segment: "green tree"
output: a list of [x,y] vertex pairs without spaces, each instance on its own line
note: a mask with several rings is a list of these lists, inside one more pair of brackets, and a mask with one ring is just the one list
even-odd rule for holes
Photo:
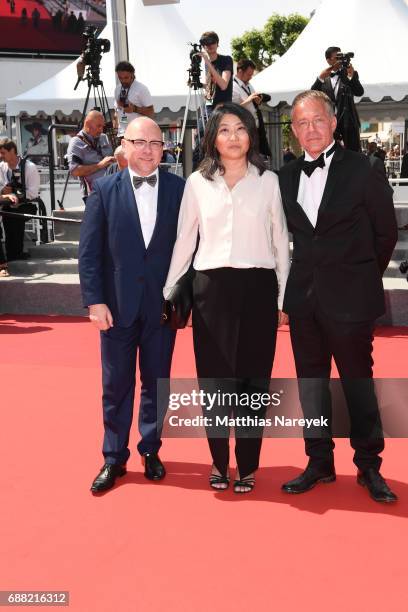
[[241,37],[234,38],[231,42],[233,59],[237,61],[242,58],[249,58],[256,64],[257,70],[261,70],[270,65],[278,57],[282,55],[286,52],[306,26],[309,20],[298,14],[292,14],[288,16],[282,16],[275,13],[268,20],[262,30],[253,29],[244,33]]

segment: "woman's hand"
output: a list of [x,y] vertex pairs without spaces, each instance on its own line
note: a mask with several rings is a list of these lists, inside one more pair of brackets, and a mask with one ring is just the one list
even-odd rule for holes
[[278,327],[282,326],[283,325],[287,325],[289,321],[289,319],[288,315],[281,310],[278,310]]

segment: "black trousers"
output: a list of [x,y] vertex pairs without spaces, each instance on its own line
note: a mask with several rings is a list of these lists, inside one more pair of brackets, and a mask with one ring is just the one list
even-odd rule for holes
[[[7,255],[7,259],[10,260],[20,256],[23,252],[25,218],[18,219],[20,218],[3,215],[3,223],[5,234],[5,243]],[[19,213],[35,214],[37,210],[35,204],[25,203],[16,208],[8,206],[3,206],[4,210]]]
[[352,150],[357,152],[361,152],[360,129],[356,126],[354,127],[351,125],[346,128],[340,121],[336,129],[335,135],[336,139],[342,140],[346,149]]
[[6,263],[6,258],[4,254],[3,247],[2,238],[3,238],[1,225],[0,228],[0,264]]
[[[200,387],[207,392],[240,393],[250,397],[255,393],[268,392],[275,351],[277,326],[277,300],[278,288],[275,270],[256,268],[246,269],[220,268],[206,271],[197,271],[193,285],[194,302],[193,311],[193,334],[197,373]],[[240,476],[243,478],[258,468],[263,432],[261,427],[235,427],[235,454]],[[225,475],[229,464],[229,426],[216,427],[216,436],[213,428],[207,428],[207,435],[213,462],[221,474]],[[212,410],[210,416],[255,416],[252,407],[218,403]],[[256,410],[257,417],[262,416],[261,411]]]
[[[350,437],[351,446],[354,450],[354,462],[362,471],[371,467],[380,469],[381,461],[379,455],[384,449],[382,426],[372,378],[372,346],[374,325],[372,321],[354,322],[344,322],[332,320],[317,307],[313,314],[304,318],[289,317],[291,338],[299,384],[299,393],[303,411],[306,417],[314,418],[321,415],[331,421],[331,399],[329,384],[332,356],[337,365],[349,413],[351,426]],[[334,443],[331,437],[305,437],[305,448],[311,462],[320,467],[329,468],[334,466],[333,450]]]

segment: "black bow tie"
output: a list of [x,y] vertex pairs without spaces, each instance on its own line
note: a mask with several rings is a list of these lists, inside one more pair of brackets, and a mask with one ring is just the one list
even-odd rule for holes
[[141,186],[144,182],[148,183],[151,187],[155,187],[157,180],[157,175],[155,174],[147,177],[135,176],[133,176],[133,184],[136,190],[137,189],[141,187]]
[[340,74],[340,70],[333,72],[331,72],[330,77],[332,78],[336,76],[339,76]]
[[325,156],[323,152],[319,157],[312,161],[303,160],[302,165],[302,169],[309,178],[312,174],[317,167],[324,168],[325,164],[325,157],[327,158],[332,155],[336,148],[336,144],[334,144],[329,151],[326,152]]

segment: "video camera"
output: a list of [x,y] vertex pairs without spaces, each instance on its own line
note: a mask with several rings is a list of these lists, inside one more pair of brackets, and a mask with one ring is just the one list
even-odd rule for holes
[[202,86],[200,81],[201,73],[201,57],[200,53],[202,49],[202,45],[200,40],[200,43],[189,43],[192,48],[189,55],[190,59],[190,67],[188,71],[189,75],[189,80],[188,84],[195,89],[200,89]]
[[96,26],[88,25],[83,32],[83,37],[85,40],[85,47],[82,53],[82,60],[85,65],[99,64],[102,54],[110,51],[111,45],[110,41],[107,39],[96,38],[97,30]]
[[341,69],[346,69],[349,67],[351,58],[354,58],[354,52],[350,52],[346,53],[339,52],[335,55],[337,60],[341,65]]
[[[80,57],[80,61],[78,62],[76,67],[77,69],[78,79],[74,88],[75,91],[81,81],[87,79],[89,84],[96,86],[101,85],[100,76],[100,65],[102,54],[110,51],[111,45],[110,41],[106,39],[97,38],[97,28],[91,25],[86,27],[83,33],[83,37],[85,41],[85,45]],[[84,76],[86,67],[87,67],[87,71],[86,76]]]

